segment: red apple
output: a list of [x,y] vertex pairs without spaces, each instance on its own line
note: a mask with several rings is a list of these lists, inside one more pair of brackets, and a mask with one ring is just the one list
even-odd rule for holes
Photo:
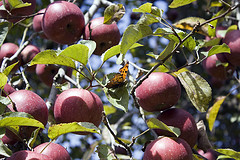
[[[197,128],[196,123],[192,115],[188,112],[183,109],[177,108],[171,108],[169,109],[164,111],[158,115],[157,119],[158,119],[167,125],[170,126],[176,127],[180,129],[181,133],[179,137],[183,139],[192,147],[196,144],[198,136],[198,132]],[[165,130],[157,129],[154,131],[156,132],[158,136],[175,136],[174,134]]]
[[42,27],[45,34],[51,40],[61,44],[71,44],[79,40],[83,33],[85,25],[84,18],[84,16],[82,12],[78,6],[70,2],[62,1],[57,1],[52,3],[46,8],[46,10],[44,16],[43,15]]
[[223,39],[223,43],[226,43],[229,47],[231,51],[231,53],[226,53],[225,55],[228,61],[232,64],[236,66],[240,66],[240,31],[238,30],[232,30],[234,31],[229,31],[225,36]]
[[167,73],[159,72],[154,72],[150,74],[148,78],[144,80],[142,84],[136,89],[136,96],[141,107],[145,110],[149,112],[157,111],[161,111],[165,109],[169,108],[176,104],[181,94],[181,87],[179,82],[176,78],[171,75]]
[[[35,55],[37,55],[40,51],[40,50],[37,46],[30,44],[26,46],[22,51],[20,55],[21,55],[21,65],[25,65],[31,61]],[[28,67],[27,66],[27,71],[33,72],[34,70],[35,72],[36,65]]]
[[[36,67],[36,73],[39,78],[42,82],[48,86],[52,86],[54,76],[58,73],[59,68],[60,67],[52,64],[48,65],[42,64],[37,64]],[[72,70],[71,68],[67,68],[66,74],[69,76],[73,75],[72,74]],[[66,82],[65,78],[61,83],[62,83]]]
[[43,143],[34,148],[34,152],[43,154],[48,156],[54,160],[71,160],[71,158],[67,150],[62,146],[58,144],[54,143],[50,143],[50,145],[48,142],[44,143]]
[[1,139],[4,144],[13,145],[17,142],[18,142],[18,140],[10,138],[6,135],[4,135]]
[[[90,91],[83,89],[72,88],[65,91],[60,94],[57,98],[55,102],[54,109],[54,116],[56,120],[57,123],[61,123],[80,122],[88,122],[93,123],[97,128],[100,124],[102,120],[102,116],[103,106],[101,99],[94,93]],[[82,131],[81,133],[78,134],[82,134]]]
[[[42,21],[44,13],[45,13],[46,8],[42,9],[36,13],[43,13],[43,14],[39,14],[35,16],[34,15],[33,22],[33,28],[35,32],[39,32],[43,30],[42,27]],[[47,39],[46,35],[43,33],[39,36],[46,39]]]
[[[48,120],[48,109],[46,105],[44,100],[39,96],[35,93],[31,91],[27,90],[19,90],[9,94],[9,96],[14,103],[18,112],[25,112],[33,116],[36,120],[40,121],[44,125],[46,125]],[[30,137],[33,130],[33,127],[21,127],[22,131],[20,131],[20,136],[23,138],[28,138]],[[14,112],[14,110],[12,104],[11,104],[7,106],[10,110]],[[10,138],[16,139],[16,137],[10,136],[6,131],[6,135],[9,135],[9,139]]]
[[[8,95],[16,91],[12,86],[10,85],[8,83],[4,86],[4,89],[3,89],[4,91],[2,91],[1,96],[4,96],[5,98]],[[5,94],[5,93],[7,93]],[[6,94],[8,94],[6,95]],[[4,91],[5,91],[5,92]]]
[[[221,54],[215,54],[211,56],[206,58],[203,62],[203,66],[207,73],[213,77],[217,79],[224,80],[228,78],[230,75],[231,77],[233,73],[236,68],[237,67],[233,66],[230,62],[229,64],[228,61],[226,58],[224,53],[219,53]],[[222,65],[221,64],[217,66],[217,63],[228,63],[228,66],[226,67]]]
[[8,57],[9,58],[14,55],[19,48],[16,44],[12,43],[5,43],[1,46],[0,51],[0,63],[2,63],[2,62],[4,58],[4,57]]
[[198,150],[198,153],[209,160],[217,160],[218,154],[218,152],[217,152],[212,149],[208,149],[207,152],[203,153],[205,152],[202,150]]
[[106,50],[119,43],[121,36],[118,27],[116,23],[113,23],[109,25],[105,24],[103,24],[104,20],[104,17],[100,17],[92,20],[86,25],[84,35],[84,39],[88,40],[92,40],[96,42],[96,49],[93,54],[100,55],[102,55]]
[[[9,22],[13,22],[14,23],[23,19],[24,18],[20,18],[21,16],[25,16],[33,14],[35,10],[36,6],[36,0],[21,0],[25,3],[31,3],[31,5],[26,7],[19,8],[13,9],[11,9],[10,4],[9,5],[8,0],[5,0],[6,6],[5,6],[8,11],[8,12],[3,10],[1,11],[0,12],[0,16],[4,18],[5,20],[6,18]],[[2,0],[0,3],[0,6],[4,5],[3,4]],[[10,12],[11,14],[7,13]]]
[[10,157],[6,159],[8,160],[53,160],[52,158],[46,155],[30,151],[26,150],[22,150],[20,151],[16,152]]
[[143,160],[192,160],[192,152],[191,148],[186,141],[180,138],[176,138],[162,137],[153,141],[149,144],[147,146],[144,153]]

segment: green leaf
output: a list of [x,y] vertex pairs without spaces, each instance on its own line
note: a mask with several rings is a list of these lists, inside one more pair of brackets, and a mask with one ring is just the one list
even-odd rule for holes
[[35,142],[36,142],[38,134],[40,130],[40,128],[35,129],[32,133],[31,137],[28,141],[28,146],[30,146],[30,148],[33,148]]
[[225,52],[226,53],[231,53],[230,50],[230,49],[227,44],[223,43],[222,45],[216,45],[211,48],[208,53],[208,57],[209,56],[216,54]]
[[16,126],[30,126],[35,127],[44,128],[44,125],[42,123],[35,119],[23,117],[6,117],[0,120],[0,127]]
[[38,53],[32,60],[30,64],[30,66],[37,64],[56,64],[66,66],[73,68],[75,68],[75,64],[72,60],[71,58],[64,56],[59,55],[59,57],[57,54],[58,52],[54,50],[45,50],[45,51]]
[[214,104],[208,111],[208,113],[206,118],[208,122],[210,131],[212,131],[213,127],[215,121],[219,110],[226,97],[222,97],[218,99]]
[[21,0],[8,0],[9,3],[11,7],[11,9],[18,8],[26,7],[31,5],[31,3],[23,3],[23,1]]
[[112,114],[116,112],[118,110],[116,108],[112,106],[104,105],[104,111],[106,115]]
[[151,5],[153,4],[148,2],[142,5],[138,8],[133,9],[132,11],[135,12],[148,13],[153,15],[157,17],[161,17],[163,12],[163,10],[161,10],[158,8],[154,6]]
[[216,149],[214,150],[220,153],[228,156],[232,158],[238,160],[236,159],[240,159],[240,152],[235,151],[231,149]]
[[[171,29],[167,28],[157,28],[155,32],[153,34],[154,36],[158,36],[163,37],[169,40],[172,40],[178,43],[179,43],[179,39]],[[182,45],[189,49],[190,51],[194,50],[195,46],[196,48],[196,43],[193,37],[190,36],[187,40],[184,41]],[[188,34],[187,33],[177,29],[175,29],[175,31],[181,39],[181,40],[185,38]]]
[[48,132],[48,136],[50,139],[54,139],[60,136],[61,135],[69,133],[78,132],[88,132],[101,134],[99,133],[99,129],[93,124],[88,122],[73,122],[71,123],[63,123],[55,125],[50,126]]
[[72,58],[72,59],[81,63],[84,65],[86,65],[88,61],[89,55],[88,57],[89,49],[86,45],[80,44],[75,44],[73,45],[72,45],[63,50],[59,55],[60,56]]
[[0,45],[1,47],[8,33],[12,26],[12,23],[6,22],[1,22],[0,25]]
[[155,118],[151,118],[147,120],[147,124],[150,129],[160,129],[165,130],[172,133],[178,137],[181,133],[180,129],[175,127],[169,126],[168,126],[162,122]]
[[92,156],[92,155],[94,152],[96,147],[99,145],[100,141],[98,141],[94,142],[94,143],[89,146],[91,147],[88,147],[87,151],[85,151],[82,157],[83,160],[89,160]]
[[182,6],[187,5],[197,0],[173,0],[173,1],[169,6],[169,8],[177,8]]
[[105,144],[102,144],[98,146],[96,152],[98,153],[98,157],[103,160],[111,160],[115,158],[111,155],[113,154],[110,154],[109,146]]
[[79,43],[84,45],[88,47],[89,49],[88,56],[88,60],[94,51],[95,51],[96,47],[96,42],[91,40],[81,40]]
[[9,98],[7,97],[0,96],[0,115],[1,115],[5,112],[6,106],[10,104],[11,102]]
[[114,106],[126,112],[127,112],[128,108],[129,97],[128,90],[127,91],[126,87],[122,87],[114,89],[109,89],[105,88],[103,89],[109,102]]
[[17,62],[7,67],[3,72],[7,77],[9,74],[12,70],[19,62]]
[[[161,55],[154,55],[154,57],[152,55],[146,54],[150,56],[151,56],[156,59],[157,60],[162,60],[168,56],[170,54],[171,54],[176,45],[176,44],[172,39],[168,44],[166,48],[159,54]],[[168,60],[171,60],[171,57],[169,57]]]
[[204,79],[199,75],[193,72],[187,71],[186,72],[182,72],[179,74],[177,74],[177,76],[185,89],[188,95],[188,96],[195,108],[201,112],[205,112],[207,110],[210,100],[211,102],[212,96],[212,91],[210,86],[205,79]]
[[8,78],[4,73],[0,73],[0,87],[2,90],[7,82]]
[[125,7],[121,4],[114,4],[109,6],[105,9],[104,14],[104,24],[112,24],[113,22],[117,22],[124,16],[125,12]]
[[[102,56],[101,55],[101,60],[104,62],[111,58],[112,57],[119,54],[120,52],[120,45],[118,45],[111,47],[111,48],[104,52]],[[129,49],[138,48],[136,47],[144,46],[138,43],[136,43],[132,45]]]
[[146,25],[150,25],[154,23],[159,23],[159,20],[154,16],[147,14],[143,14],[137,23],[138,24]]
[[0,155],[2,155],[6,157],[10,157],[12,155],[12,151],[4,144],[2,143],[4,142],[0,141]]
[[122,41],[120,45],[120,52],[125,55],[132,45],[134,44],[141,39],[147,36],[152,35],[152,30],[149,26],[136,24],[137,25],[129,25],[125,31],[123,35]]

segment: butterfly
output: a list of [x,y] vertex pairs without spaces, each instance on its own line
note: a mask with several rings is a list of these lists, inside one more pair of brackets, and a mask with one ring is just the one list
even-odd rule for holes
[[111,78],[109,83],[106,83],[108,84],[104,87],[109,88],[117,88],[123,86],[125,83],[124,82],[126,78],[128,71],[129,62],[127,61],[125,65],[121,68],[119,70],[120,73],[116,73],[113,78]]

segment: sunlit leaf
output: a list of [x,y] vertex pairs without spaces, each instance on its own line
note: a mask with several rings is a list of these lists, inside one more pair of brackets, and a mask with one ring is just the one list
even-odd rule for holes
[[94,51],[95,51],[96,47],[96,42],[92,40],[82,40],[78,43],[81,44],[82,44],[88,47],[89,49],[88,56],[88,60]]
[[[131,144],[133,142],[127,139],[119,138],[119,137],[117,138],[126,144]],[[119,145],[119,143],[116,139],[116,143],[118,143]]]
[[35,127],[44,128],[44,126],[41,122],[37,120],[32,118],[20,117],[6,117],[0,120],[0,127],[16,126],[30,126]]
[[[103,62],[107,61],[108,59],[114,56],[119,54],[120,52],[120,45],[115,45],[117,46],[114,46],[109,49],[102,54],[101,58]],[[132,45],[129,49],[132,49],[137,47],[144,46],[138,43],[136,43]]]
[[28,146],[30,146],[32,148],[34,145],[37,139],[40,129],[41,128],[39,128],[35,129],[32,133],[31,137],[28,141]]
[[116,108],[112,106],[104,105],[104,111],[106,115],[112,114],[116,112],[118,110]]
[[9,74],[12,70],[19,62],[17,62],[7,67],[3,72],[7,77]]
[[147,14],[143,14],[137,23],[137,24],[150,25],[154,23],[159,23],[159,20],[154,16]]
[[153,4],[148,2],[142,5],[138,8],[133,9],[132,11],[135,12],[148,13],[153,15],[157,17],[161,17],[162,16],[162,12],[164,12],[158,8],[154,6],[151,5]]
[[117,22],[124,16],[125,12],[125,7],[121,4],[114,4],[109,6],[105,9],[104,14],[104,24],[112,24],[113,22]]
[[238,160],[236,159],[240,159],[240,152],[235,151],[231,149],[215,149],[216,151],[227,156],[230,156],[228,157]]
[[[210,22],[210,25],[208,25],[208,33],[209,37],[215,37],[216,35],[216,29],[219,19],[219,18],[215,20]],[[214,15],[212,18],[214,18],[224,13],[226,11],[224,8],[215,14]]]
[[23,1],[21,0],[8,0],[9,3],[12,9],[15,8],[19,8],[26,7],[31,5],[31,3],[23,3]]
[[38,53],[32,60],[30,64],[30,66],[37,64],[55,64],[71,67],[71,68],[75,68],[75,64],[71,58],[65,56],[57,55],[58,52],[54,50],[45,50],[45,51]]
[[0,25],[0,45],[1,47],[8,33],[12,26],[12,23],[6,22],[1,22]]
[[147,36],[152,35],[152,29],[148,26],[144,25],[140,25],[136,24],[138,25],[129,25],[125,31],[123,35],[122,41],[120,45],[120,51],[122,54],[126,54],[128,50],[129,50],[131,46],[141,39]]
[[170,3],[169,8],[177,8],[182,6],[187,5],[197,0],[173,0],[171,4]]
[[230,49],[227,44],[223,43],[222,45],[216,45],[211,48],[208,53],[208,56],[215,55],[213,54],[224,53],[222,52],[226,53],[230,53],[228,54],[232,53],[230,51]]
[[3,88],[7,82],[8,78],[7,77],[4,73],[0,73],[0,88],[3,89]]
[[129,96],[128,91],[125,87],[121,87],[119,88],[113,89],[109,89],[105,88],[103,89],[109,102],[114,106],[126,112],[127,112],[128,108]]
[[147,124],[150,129],[160,129],[165,130],[172,133],[178,137],[181,133],[180,129],[176,128],[177,127],[168,126],[162,122],[155,118],[151,118],[147,120]]
[[75,44],[73,45],[72,45],[63,50],[59,55],[59,56],[63,56],[63,57],[65,56],[73,59],[74,60],[79,62],[83,64],[84,65],[86,65],[88,61],[89,55],[88,57],[89,49],[86,45],[80,44]]
[[[182,19],[179,21],[173,24],[176,27],[182,29],[190,30],[192,31],[195,26],[199,23],[201,23],[205,22],[205,19],[197,17],[189,17]],[[200,29],[199,27],[197,32],[206,36],[208,36],[208,25],[207,24],[203,25]]]
[[7,157],[10,157],[12,155],[12,151],[4,144],[2,143],[4,142],[0,141],[0,155]]
[[218,99],[214,104],[208,111],[207,117],[206,118],[208,122],[210,131],[212,131],[213,127],[215,121],[220,108],[226,97],[220,97],[222,98],[218,98]]
[[94,124],[87,122],[74,122],[70,123],[63,123],[55,125],[50,126],[48,132],[48,136],[50,139],[54,139],[60,136],[61,135],[69,133],[78,132],[85,132],[98,133],[99,135],[99,130]]
[[[163,37],[169,40],[172,40],[178,43],[179,43],[179,39],[171,29],[167,28],[157,28],[155,32],[154,31],[153,35]],[[189,49],[190,51],[194,50],[194,49],[196,45],[196,43],[193,37],[190,36],[187,40],[184,41],[182,45]],[[181,39],[182,40],[188,35],[187,33],[177,29],[175,29],[175,31]]]
[[195,108],[201,112],[205,112],[207,110],[210,100],[211,102],[212,96],[212,91],[210,86],[205,79],[204,79],[199,75],[193,72],[187,71],[186,72],[182,72],[179,74],[177,74],[178,77],[181,83],[185,89],[189,98],[194,106],[195,106]]

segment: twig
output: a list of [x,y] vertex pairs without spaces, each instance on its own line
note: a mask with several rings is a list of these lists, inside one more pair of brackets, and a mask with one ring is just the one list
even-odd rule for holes
[[103,111],[103,122],[108,129],[111,134],[114,138],[116,140],[120,143],[119,144],[123,145],[127,150],[130,157],[132,160],[132,153],[130,147],[119,139],[113,131],[110,126],[109,122],[105,113]]
[[101,4],[101,0],[94,0],[94,1],[91,7],[90,7],[88,12],[84,15],[85,23],[86,24],[89,22],[92,17],[97,11]]

